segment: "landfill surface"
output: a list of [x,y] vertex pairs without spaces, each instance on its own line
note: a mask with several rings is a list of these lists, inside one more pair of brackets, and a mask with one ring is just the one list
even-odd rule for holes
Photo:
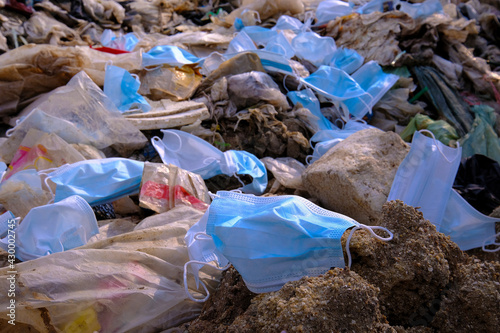
[[500,1],[451,0],[286,0],[80,0],[0,1],[0,332],[399,332],[500,332]]

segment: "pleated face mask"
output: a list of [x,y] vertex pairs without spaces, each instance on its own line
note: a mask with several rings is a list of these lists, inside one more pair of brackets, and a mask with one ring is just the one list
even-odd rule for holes
[[[96,218],[92,209],[84,199],[78,196],[72,196],[57,203],[36,207],[30,210],[30,211],[19,225],[16,231],[17,246],[16,256],[23,261],[35,259],[49,254],[68,250],[86,244],[91,237],[99,232]],[[6,239],[1,240],[4,248],[6,244]]]
[[244,174],[252,176],[253,180],[251,184],[245,185],[240,189],[242,191],[254,194],[262,194],[267,186],[267,172],[263,163],[250,153],[243,151],[230,150],[223,153],[209,143],[198,137],[189,133],[177,130],[162,130],[164,135],[162,139],[155,137],[152,138],[152,143],[165,164],[171,163],[185,170],[199,174],[202,178],[207,179],[217,175],[224,174],[231,176],[240,174]]
[[138,193],[140,188],[144,166],[144,162],[137,161],[123,158],[108,158],[104,159],[88,160],[62,166],[55,170],[47,174],[46,182],[50,180],[57,185],[55,193],[54,203],[74,195],[79,195],[91,205],[98,205],[111,202],[125,196]]
[[[206,232],[200,224],[195,228],[196,233],[187,239],[191,261],[185,264],[185,279],[189,265],[196,265],[197,269],[209,260],[217,260],[220,266],[229,262],[238,270],[250,291],[259,293],[279,290],[286,282],[297,280],[305,276],[316,276],[324,273],[332,267],[345,267],[341,239],[344,232],[349,228],[354,227],[353,231],[360,228],[368,229],[374,237],[384,240],[392,240],[392,235],[387,229],[374,226],[365,226],[346,216],[318,207],[306,199],[296,196],[258,197],[232,192],[219,191],[204,216]],[[373,229],[382,229],[389,233],[389,238],[382,238],[374,233]],[[348,245],[350,241],[350,236],[347,242],[348,261],[350,266],[351,260]],[[195,245],[197,237],[200,241],[200,246]],[[189,295],[192,300],[203,301],[209,298],[198,300]],[[207,239],[212,239],[212,245]]]
[[136,76],[134,76],[124,69],[119,67],[110,65],[106,67],[104,86],[104,92],[113,102],[121,112],[125,112],[135,110],[142,112],[147,112],[151,110],[151,107],[144,97],[138,93],[140,82]]
[[435,225],[439,232],[440,228],[455,177],[460,163],[461,153],[461,148],[452,148],[444,145],[433,137],[429,138],[421,133],[426,132],[433,136],[431,132],[423,130],[414,134],[411,146],[410,151],[399,167],[395,176],[387,201],[400,199],[406,204],[415,207],[419,207],[425,218]]
[[[464,251],[476,248],[482,247],[484,252],[495,252],[500,250],[500,244],[496,242],[496,238],[499,234],[495,234],[495,223],[500,221],[500,219],[487,216],[479,212],[473,207],[455,191],[451,190],[450,196],[446,206],[444,217],[439,231],[447,235]],[[486,249],[485,245],[496,245],[495,249]]]

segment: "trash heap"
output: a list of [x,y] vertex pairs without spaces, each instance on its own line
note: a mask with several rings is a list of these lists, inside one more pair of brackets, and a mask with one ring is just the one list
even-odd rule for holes
[[8,296],[0,298],[0,326],[4,332],[335,332],[497,332],[500,325],[500,138],[500,83],[499,4],[493,1],[307,0],[278,1],[264,0],[220,1],[154,0],[0,1],[0,287]]

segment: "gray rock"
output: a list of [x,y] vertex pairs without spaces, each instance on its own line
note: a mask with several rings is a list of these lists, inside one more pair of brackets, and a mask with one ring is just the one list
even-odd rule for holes
[[409,146],[395,132],[384,132],[377,129],[369,129],[355,133],[332,148],[325,155],[308,167],[303,176],[303,183],[312,196],[319,200],[322,205],[326,208],[351,217],[362,223],[372,225],[377,224],[382,214],[382,206],[386,201],[392,185],[398,167],[409,151]]

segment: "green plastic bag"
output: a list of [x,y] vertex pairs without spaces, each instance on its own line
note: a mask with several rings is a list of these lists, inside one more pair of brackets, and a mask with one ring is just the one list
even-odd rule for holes
[[436,138],[444,144],[450,146],[455,146],[455,142],[459,139],[457,132],[450,124],[443,120],[434,120],[427,116],[421,114],[417,114],[409,123],[405,129],[400,134],[403,140],[410,142],[415,131],[426,129],[432,132]]
[[475,114],[475,119],[473,123],[472,128],[469,133],[460,140],[460,143],[462,147],[462,158],[470,157],[475,154],[480,154],[488,157],[500,163],[500,141],[494,127],[496,123],[496,115],[494,109],[485,105],[472,106],[472,110]]

